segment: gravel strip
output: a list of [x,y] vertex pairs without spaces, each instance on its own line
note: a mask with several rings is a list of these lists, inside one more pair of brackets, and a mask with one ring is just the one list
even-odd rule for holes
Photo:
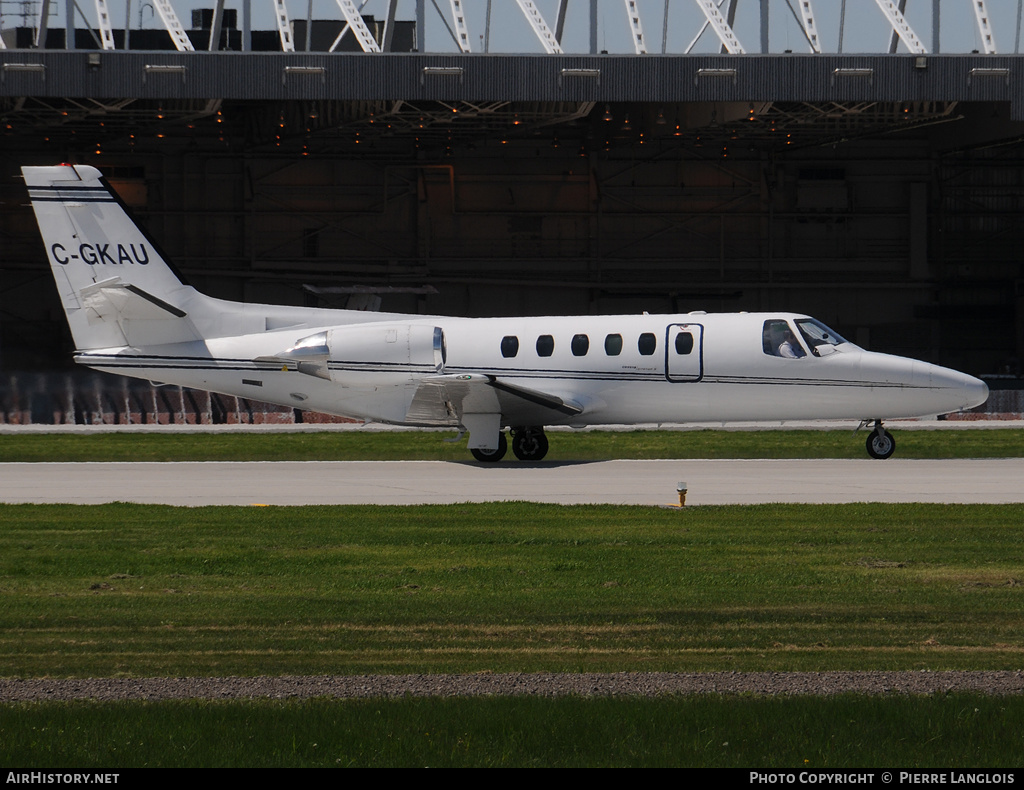
[[297,699],[320,697],[349,698],[450,696],[649,696],[671,694],[831,695],[845,693],[921,695],[960,692],[1006,695],[1024,693],[1024,672],[994,671],[922,672],[832,672],[814,673],[784,672],[555,674],[533,673],[456,675],[377,675],[355,676],[97,679],[0,679],[0,702],[85,699],[98,700],[238,699],[264,698]]

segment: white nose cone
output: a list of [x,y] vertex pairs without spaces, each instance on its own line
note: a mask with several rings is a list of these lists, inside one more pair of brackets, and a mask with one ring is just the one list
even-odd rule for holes
[[913,371],[913,386],[928,391],[933,405],[933,411],[940,414],[973,408],[985,403],[989,395],[989,388],[983,381],[967,374],[927,363],[915,361]]
[[966,381],[964,385],[967,401],[964,407],[966,409],[974,408],[984,404],[987,400],[989,396],[989,386],[983,381],[974,377],[965,375]]

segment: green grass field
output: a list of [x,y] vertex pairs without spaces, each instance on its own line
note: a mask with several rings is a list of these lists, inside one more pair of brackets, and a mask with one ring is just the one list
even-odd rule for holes
[[[79,461],[190,461],[309,460],[464,460],[469,456],[465,441],[454,443],[444,442],[456,432],[417,432],[346,431],[303,433],[190,433],[10,434],[0,436],[0,462]],[[696,431],[556,432],[549,433],[551,448],[546,461],[578,460],[701,458],[864,458],[867,433],[843,430],[747,431],[700,430]],[[995,458],[1024,456],[1024,431],[1009,429],[895,431],[898,458]]]
[[106,676],[533,671],[928,669],[1018,668],[1024,646],[1024,506],[867,505],[658,508],[495,504],[415,507],[300,507],[0,506],[0,674],[8,676]]
[[758,769],[771,768],[813,772],[861,767],[952,769],[1019,767],[1024,741],[1024,697],[999,698],[957,694],[928,697],[892,698],[845,696],[836,698],[664,697],[651,699],[417,698],[397,700],[114,703],[38,703],[0,706],[0,762],[8,767],[98,769],[141,767],[294,767],[488,766],[503,767],[689,766]]
[[[1021,669],[1024,646],[1024,506],[887,505],[648,508],[495,504],[420,507],[180,508],[120,504],[88,507],[0,505],[0,675],[8,677],[103,677],[448,672],[950,669]],[[770,767],[813,770],[842,767],[994,767],[1019,765],[1024,699],[953,695],[907,698],[845,696],[840,698],[670,697],[647,699],[444,699],[0,704],[0,763],[36,769],[149,766],[570,766],[639,765]]]

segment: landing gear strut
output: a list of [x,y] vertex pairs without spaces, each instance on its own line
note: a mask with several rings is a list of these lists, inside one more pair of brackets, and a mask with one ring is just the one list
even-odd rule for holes
[[514,455],[520,460],[533,462],[543,460],[548,450],[549,444],[542,427],[519,427],[512,429],[512,447]]
[[506,454],[508,447],[508,443],[504,432],[499,432],[498,448],[492,450],[480,448],[471,449],[471,453],[476,460],[487,463],[500,461]]
[[874,429],[867,439],[866,446],[869,456],[875,459],[887,459],[894,453],[895,447],[895,441],[891,434],[884,429],[881,420],[876,420]]

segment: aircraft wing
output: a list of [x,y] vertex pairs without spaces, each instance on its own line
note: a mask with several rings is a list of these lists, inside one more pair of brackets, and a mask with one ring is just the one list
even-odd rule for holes
[[538,416],[529,423],[544,424],[543,413],[552,411],[569,416],[580,414],[584,407],[553,394],[518,385],[490,374],[454,374],[433,376],[421,379],[409,407],[406,417],[408,422],[430,425],[458,425],[465,413],[483,413],[513,415],[527,412]]

